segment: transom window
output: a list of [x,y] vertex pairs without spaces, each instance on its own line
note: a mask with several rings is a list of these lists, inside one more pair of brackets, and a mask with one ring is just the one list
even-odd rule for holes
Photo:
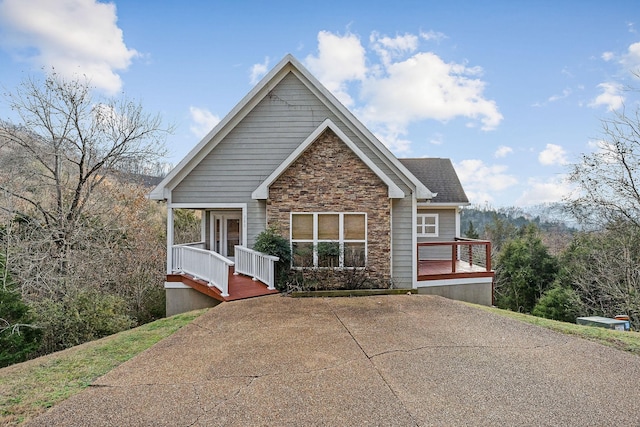
[[438,214],[417,214],[417,235],[421,237],[438,237],[439,233],[439,218]]
[[366,266],[367,243],[366,214],[362,213],[291,213],[291,243],[293,258],[292,263],[293,267],[302,268],[361,268]]

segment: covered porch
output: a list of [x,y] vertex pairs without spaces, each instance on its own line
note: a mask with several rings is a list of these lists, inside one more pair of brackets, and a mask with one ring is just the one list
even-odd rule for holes
[[234,248],[234,261],[214,251],[205,249],[205,242],[190,243],[171,246],[171,252],[170,269],[165,280],[169,283],[181,283],[219,301],[230,301],[277,293],[275,286],[275,264],[279,258],[258,252],[237,244]]
[[218,301],[229,301],[276,293],[275,284],[275,264],[279,258],[254,251],[246,246],[247,238],[247,204],[218,204],[214,203],[194,204],[170,203],[168,207],[167,234],[167,264],[165,289],[190,288]]

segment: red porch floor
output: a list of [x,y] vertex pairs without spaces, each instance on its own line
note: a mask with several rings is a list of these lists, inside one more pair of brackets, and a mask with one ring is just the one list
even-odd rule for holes
[[250,277],[242,275],[234,275],[234,267],[230,267],[229,276],[229,296],[223,297],[218,289],[214,287],[209,287],[206,281],[195,279],[189,275],[181,274],[175,274],[167,275],[167,282],[180,282],[202,293],[220,301],[232,301],[279,293],[277,290],[269,290],[266,285],[258,281],[253,281]]
[[486,268],[476,265],[471,265],[467,262],[463,261],[456,261],[454,273],[451,260],[420,260],[418,267],[418,281],[447,279],[481,277],[494,277],[495,273],[492,271],[486,271]]

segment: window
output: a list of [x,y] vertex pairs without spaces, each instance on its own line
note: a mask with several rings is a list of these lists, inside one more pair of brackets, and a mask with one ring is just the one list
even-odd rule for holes
[[438,237],[439,231],[438,214],[417,214],[417,235],[421,237]]
[[293,267],[302,268],[361,268],[366,266],[366,214],[362,213],[291,213],[291,243],[293,258]]

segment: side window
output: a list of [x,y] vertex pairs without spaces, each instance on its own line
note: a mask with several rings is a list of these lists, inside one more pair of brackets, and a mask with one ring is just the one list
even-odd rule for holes
[[438,214],[417,214],[417,235],[420,237],[439,237],[439,218]]

